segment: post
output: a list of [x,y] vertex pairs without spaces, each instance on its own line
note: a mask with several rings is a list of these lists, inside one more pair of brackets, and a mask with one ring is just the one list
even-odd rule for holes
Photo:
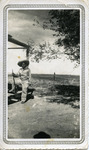
[[56,78],[56,76],[55,71],[53,76],[54,82]]

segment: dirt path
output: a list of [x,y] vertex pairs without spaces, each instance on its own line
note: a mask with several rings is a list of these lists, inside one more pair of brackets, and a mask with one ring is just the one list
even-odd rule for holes
[[35,97],[35,98],[28,101],[24,104],[21,104],[21,102],[17,102],[12,104],[8,106],[8,138],[33,138],[33,136],[41,131],[45,132],[46,133],[52,137],[50,138],[79,138],[79,109],[75,109],[73,108],[69,105],[59,104],[55,103],[51,103],[47,102],[45,98],[40,98],[36,96]]

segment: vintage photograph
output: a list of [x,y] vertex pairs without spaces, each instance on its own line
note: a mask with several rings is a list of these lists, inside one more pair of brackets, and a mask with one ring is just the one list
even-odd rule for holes
[[57,9],[8,9],[8,48],[7,52],[8,88],[8,122],[7,135],[8,139],[46,139],[50,138],[61,139],[80,139],[80,110],[81,106],[80,89],[81,77],[80,44],[80,9]]

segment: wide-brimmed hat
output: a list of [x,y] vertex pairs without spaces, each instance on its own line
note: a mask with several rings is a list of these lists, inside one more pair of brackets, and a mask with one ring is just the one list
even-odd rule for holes
[[22,63],[25,63],[27,67],[29,64],[29,60],[21,60],[23,61],[19,61],[18,64],[21,68],[22,67]]

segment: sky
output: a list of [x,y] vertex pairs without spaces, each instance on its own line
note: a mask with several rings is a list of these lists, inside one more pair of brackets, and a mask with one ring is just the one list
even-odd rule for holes
[[[34,45],[36,45],[39,43],[48,42],[52,45],[56,40],[56,37],[53,36],[54,33],[55,32],[49,29],[46,29],[42,27],[43,23],[46,19],[47,22],[49,20],[48,11],[49,10],[9,10],[8,13],[8,34],[10,34],[14,39],[18,40],[27,44],[29,40],[30,41],[34,41]],[[70,61],[71,60],[67,59],[65,55],[63,55],[59,58],[61,59],[49,60],[51,61],[46,60],[42,60],[38,63],[36,62],[32,62],[30,57],[30,64],[31,72],[41,74],[41,73],[46,74],[53,74],[54,72],[57,74],[64,74],[75,75],[79,75],[80,73],[80,67],[75,68],[75,63]],[[20,60],[26,59],[26,51],[23,49],[9,49],[9,48],[18,47],[20,46],[14,44],[10,42],[8,42],[8,57],[7,56],[8,62],[8,73],[12,73],[12,68],[14,72],[18,72],[19,68],[17,64]],[[64,47],[60,47],[59,50],[62,50],[63,48]],[[57,47],[55,44],[55,49],[57,49]]]

